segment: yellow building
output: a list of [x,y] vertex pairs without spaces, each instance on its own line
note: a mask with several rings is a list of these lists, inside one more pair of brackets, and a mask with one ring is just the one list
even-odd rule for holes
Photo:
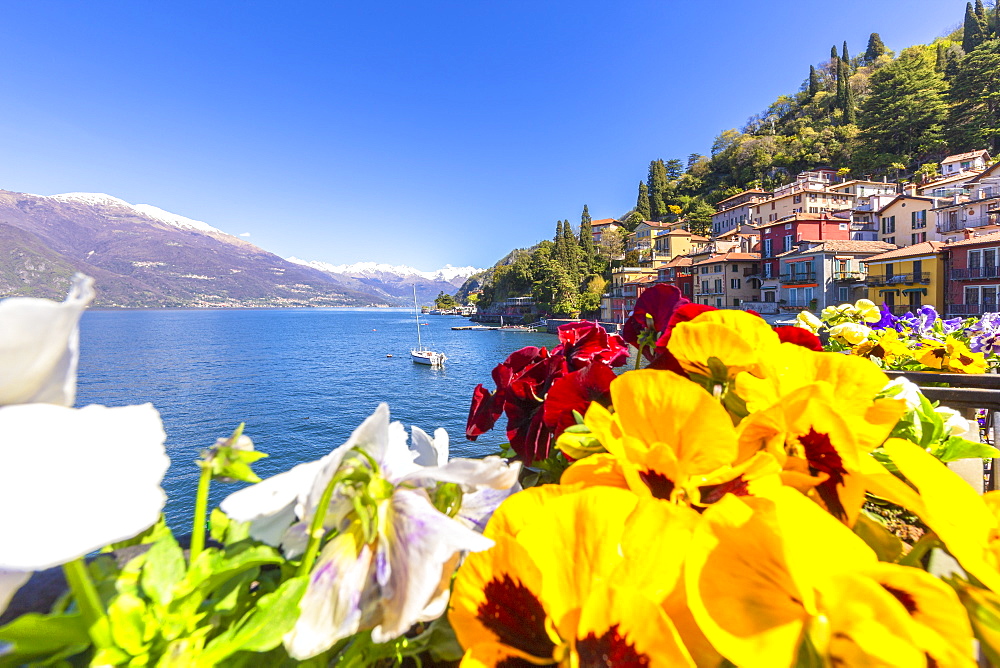
[[675,229],[655,237],[653,244],[653,252],[651,257],[654,267],[658,268],[677,257],[703,249],[708,244],[709,239],[682,229]]
[[936,241],[928,241],[869,257],[861,262],[867,265],[868,298],[876,304],[886,303],[897,316],[910,311],[914,311],[922,305],[931,305],[940,313],[944,313],[946,285],[943,255],[940,250],[944,244]]

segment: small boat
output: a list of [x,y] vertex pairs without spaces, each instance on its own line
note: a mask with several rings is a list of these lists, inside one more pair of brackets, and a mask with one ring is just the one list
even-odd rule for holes
[[427,349],[422,345],[420,328],[421,324],[419,320],[420,311],[417,305],[416,291],[414,285],[414,297],[415,313],[417,325],[417,333],[418,345],[416,349],[411,349],[411,358],[414,363],[436,367],[442,367],[447,358],[443,353],[432,351]]

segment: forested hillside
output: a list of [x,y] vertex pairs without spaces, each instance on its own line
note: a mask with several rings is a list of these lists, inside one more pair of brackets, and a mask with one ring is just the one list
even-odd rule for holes
[[[793,180],[799,172],[822,166],[836,168],[842,176],[857,178],[887,176],[894,180],[922,181],[937,173],[939,161],[946,155],[986,148],[994,158],[1000,154],[1000,0],[989,8],[978,0],[967,4],[962,27],[930,44],[910,46],[897,54],[886,48],[878,33],[872,33],[864,50],[853,56],[847,42],[831,47],[827,60],[803,67],[804,80],[797,92],[779,97],[766,109],[750,117],[742,128],[722,131],[712,142],[708,154],[650,161],[646,180],[639,183],[635,206],[619,217],[630,232],[643,220],[681,222],[692,232],[708,236],[715,203],[749,188],[772,189]],[[608,279],[609,263],[588,265],[585,273],[558,270],[567,263],[554,261],[554,245],[545,242],[523,254],[484,283],[482,305],[514,295],[542,296],[554,313],[571,314],[571,303],[586,311],[592,298],[588,296],[590,275]],[[576,300],[569,299],[568,282],[576,285]]]

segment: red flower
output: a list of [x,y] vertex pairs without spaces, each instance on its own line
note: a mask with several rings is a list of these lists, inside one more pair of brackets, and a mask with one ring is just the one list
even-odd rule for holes
[[475,441],[479,435],[491,430],[503,412],[503,392],[499,389],[494,394],[490,392],[480,383],[474,391],[466,428],[466,436],[468,440]]
[[809,331],[800,327],[794,326],[775,326],[773,329],[778,335],[781,342],[793,343],[814,351],[821,352],[824,350],[820,340],[816,335]]
[[[634,309],[628,321],[624,325],[622,335],[625,341],[638,348],[642,348],[647,357],[652,357],[651,347],[647,342],[640,340],[650,336],[657,337],[666,330],[671,317],[678,308],[691,303],[688,299],[683,296],[677,287],[666,284],[657,284],[644,291],[637,301]],[[652,318],[652,327],[648,321],[647,315]]]
[[557,330],[560,343],[552,352],[553,355],[561,354],[566,358],[569,369],[575,371],[584,368],[593,362],[603,362],[613,367],[623,366],[628,360],[628,346],[619,335],[609,335],[603,327],[589,321],[580,321],[561,325]]
[[553,383],[544,403],[544,424],[553,431],[553,435],[557,437],[567,428],[575,424],[573,410],[584,414],[593,400],[605,406],[611,405],[610,384],[617,377],[610,366],[602,362],[596,362],[589,366],[561,377]]

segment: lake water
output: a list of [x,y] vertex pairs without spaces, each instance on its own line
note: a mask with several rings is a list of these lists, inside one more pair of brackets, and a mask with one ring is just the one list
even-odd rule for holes
[[[467,320],[453,316],[421,316],[424,345],[449,356],[444,368],[436,369],[412,363],[408,352],[416,343],[416,326],[412,309],[277,309],[273,310],[153,310],[87,311],[80,326],[81,347],[77,406],[95,403],[113,406],[152,402],[161,414],[167,436],[166,447],[172,463],[163,485],[170,498],[166,511],[169,525],[187,534],[199,472],[194,462],[201,450],[229,433],[242,421],[258,449],[271,455],[253,467],[262,478],[288,469],[298,463],[319,458],[346,440],[352,430],[382,402],[388,402],[393,419],[431,432],[440,426],[449,432],[453,457],[494,453],[506,439],[501,428],[480,437],[476,444],[465,440],[464,429],[473,389],[480,381],[492,390],[491,370],[512,351],[530,345],[554,347],[557,338],[549,334],[493,331],[452,331],[451,327],[469,324]],[[212,507],[238,486],[215,482],[211,499]]]

